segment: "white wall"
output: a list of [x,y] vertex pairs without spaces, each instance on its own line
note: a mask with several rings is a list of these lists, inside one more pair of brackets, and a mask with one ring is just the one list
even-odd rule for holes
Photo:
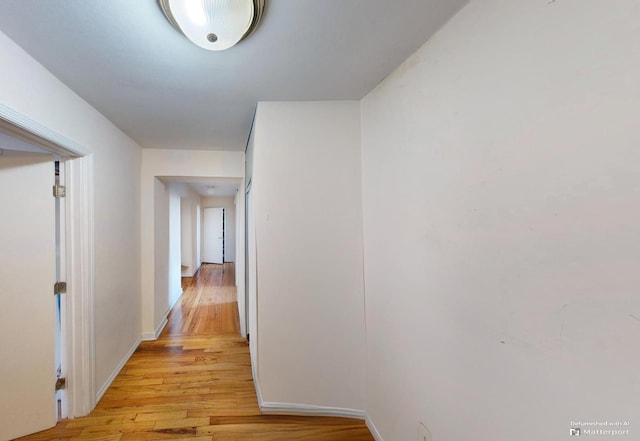
[[179,189],[180,187],[181,203],[181,261],[183,268],[182,277],[192,277],[199,268],[201,264],[200,257],[200,218],[199,220],[201,206],[200,197],[190,186],[183,184],[176,184]]
[[488,439],[496,441],[565,439],[572,421],[636,421],[640,411],[640,309],[638,259],[640,252],[640,156],[639,141],[640,69],[640,5],[637,1],[567,0],[559,1],[485,0],[472,2],[362,101],[362,126],[367,328],[368,414],[382,437],[388,441],[416,439],[418,420],[424,420],[437,441]]
[[192,227],[195,232],[193,239],[193,247],[195,252],[194,256],[195,260],[195,269],[194,274],[200,267],[202,262],[201,255],[201,216],[202,211],[201,207],[201,203],[199,201],[195,206],[195,210],[193,222]]
[[[236,209],[234,199],[234,197],[201,197],[202,208],[225,208],[225,221],[224,244],[225,249],[224,262],[235,262],[236,258]],[[203,232],[200,236],[204,238]]]
[[[169,309],[170,285],[170,207],[171,194],[169,185],[156,178],[154,180],[154,208],[155,212],[154,239],[154,243],[157,257],[155,263],[154,270],[155,302],[152,304],[154,317],[160,317],[164,318]],[[154,339],[166,323],[162,320],[154,325],[156,325],[152,333],[143,334],[143,340]]]
[[95,327],[96,345],[96,391],[101,389],[137,342],[140,335],[140,221],[138,208],[140,201],[139,185],[141,154],[140,148],[103,116],[58,80],[3,34],[0,33],[0,100],[3,104],[62,135],[86,147],[92,152],[94,165],[95,211],[95,269],[96,321]]
[[143,333],[142,338],[146,340],[151,340],[157,337],[166,323],[165,319],[171,309],[182,294],[181,277],[181,263],[182,249],[181,238],[182,234],[181,221],[181,195],[183,191],[184,184],[162,182],[162,179],[154,178],[154,210],[155,214],[154,245],[156,252],[156,257],[154,271],[155,300],[153,313],[155,317],[161,317],[153,332]]
[[259,103],[255,123],[253,178],[252,188],[257,250],[258,376],[263,399],[267,402],[304,404],[363,411],[365,407],[364,329],[360,173],[360,114],[358,102],[300,102],[296,103]]
[[240,331],[242,336],[247,337],[246,316],[247,318],[246,307],[245,280],[245,263],[244,259],[245,253],[245,189],[244,179],[241,183],[234,199],[236,220],[235,225],[235,240],[236,246],[235,248],[236,256],[241,257],[236,259],[235,267],[236,273],[235,281],[237,289],[237,297],[239,316]]
[[161,246],[157,247],[154,238],[156,215],[154,192],[154,183],[157,176],[164,177],[199,177],[234,178],[241,179],[244,175],[244,153],[227,151],[199,151],[144,149],[142,153],[140,220],[142,228],[141,241],[142,303],[142,327],[143,335],[147,338],[152,338],[167,316],[155,304],[161,304],[168,288],[164,286],[159,286],[154,275],[156,261],[161,262],[168,258],[168,250]]
[[176,184],[170,184],[169,211],[169,293],[168,306],[166,315],[182,294],[181,277],[182,277],[181,264],[181,195],[179,189],[175,188]]
[[253,195],[250,190],[245,195],[247,204],[246,209],[247,216],[246,221],[247,236],[246,238],[247,250],[245,262],[246,262],[246,273],[245,287],[247,303],[247,333],[250,337],[250,342],[249,346],[252,365],[254,382],[258,393],[258,400],[262,400],[260,389],[258,348],[259,336],[259,329],[257,323],[258,312],[257,283],[256,249],[255,236],[255,219],[253,207]]
[[258,307],[257,296],[257,279],[255,233],[255,217],[253,205],[253,192],[251,192],[253,172],[253,159],[255,148],[255,119],[251,132],[246,151],[244,194],[245,202],[245,278],[246,318],[246,331],[250,338],[249,345],[252,367],[252,372],[257,394],[258,402],[262,401],[260,386],[259,371],[258,348],[259,336],[257,322]]
[[181,223],[180,221],[181,229],[180,241],[181,249],[181,275],[184,277],[189,277],[193,275],[192,269],[194,266],[193,251],[193,244],[191,240],[195,233],[192,229],[192,208],[190,202],[187,198],[182,198],[180,206],[181,208]]

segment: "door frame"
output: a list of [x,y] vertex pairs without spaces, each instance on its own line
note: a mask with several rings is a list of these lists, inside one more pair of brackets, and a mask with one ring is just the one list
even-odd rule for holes
[[62,417],[73,418],[87,415],[96,405],[95,382],[95,272],[94,211],[94,188],[93,184],[94,168],[93,154],[88,148],[59,134],[38,122],[0,103],[0,129],[8,134],[36,145],[60,157],[65,163],[65,185],[67,189],[65,208],[65,249],[64,264],[68,286],[62,320],[62,360],[66,367],[66,373],[63,366],[63,374],[66,378],[66,398],[62,413]]

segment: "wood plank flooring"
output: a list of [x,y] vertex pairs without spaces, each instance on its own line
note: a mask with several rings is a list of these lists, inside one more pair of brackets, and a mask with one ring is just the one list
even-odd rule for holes
[[142,343],[119,374],[92,413],[88,417],[61,421],[55,428],[19,439],[34,441],[62,440],[67,441],[151,441],[155,440],[234,441],[248,440],[257,441],[315,440],[338,441],[374,441],[363,421],[346,418],[260,415],[252,377],[248,344],[239,334],[239,329],[233,264],[216,265],[204,264],[194,278],[183,278],[184,294],[169,315],[169,322],[158,341]]

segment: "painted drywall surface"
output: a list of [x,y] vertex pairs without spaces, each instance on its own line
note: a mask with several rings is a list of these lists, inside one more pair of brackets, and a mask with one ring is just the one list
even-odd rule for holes
[[192,212],[193,218],[192,228],[195,233],[192,239],[193,239],[192,245],[194,249],[195,269],[194,274],[200,267],[202,262],[201,257],[201,214],[202,210],[200,200],[195,204],[195,210]]
[[182,294],[181,277],[182,279],[181,268],[181,198],[179,190],[173,187],[175,184],[170,185],[169,208],[169,291],[168,306],[165,312],[166,315]]
[[[253,235],[253,217],[249,210],[250,199],[249,190],[253,173],[253,157],[255,138],[255,131],[253,125],[245,152],[245,177],[241,190],[238,195],[241,200],[242,217],[239,209],[237,218],[239,222],[244,222],[245,227],[243,231],[238,229],[239,234],[238,241],[238,256],[244,256],[244,266],[242,271],[237,273],[244,279],[238,283],[238,293],[240,297],[241,287],[244,293],[245,305],[244,335],[250,335],[250,341],[249,346],[254,374],[257,375],[257,343],[258,339],[257,328],[257,322],[252,324],[252,317],[257,317],[257,300],[252,290],[252,285],[250,278],[255,280],[255,264],[250,266],[249,259],[250,253],[255,262],[255,247],[252,247],[250,252],[251,242],[248,237]],[[249,216],[251,215],[251,223]]]
[[245,261],[243,257],[245,254],[245,195],[244,191],[245,185],[243,180],[234,199],[236,219],[235,225],[236,229],[236,256],[241,257],[236,259],[235,267],[236,271],[235,284],[236,282],[240,330],[242,336],[246,337],[247,333],[246,329],[246,310],[245,275]]
[[199,215],[200,199],[200,195],[193,190],[190,186],[183,183],[172,183],[172,189],[180,196],[181,212],[180,234],[181,238],[181,264],[183,268],[182,273],[182,277],[191,277],[196,272],[200,265],[199,250],[199,235],[197,230],[199,227],[199,221],[197,217]]
[[367,327],[368,413],[384,440],[416,440],[419,419],[425,422],[436,440],[558,440],[567,438],[571,421],[631,421],[632,440],[640,436],[640,352],[640,309],[638,259],[640,252],[640,152],[638,148],[640,89],[640,4],[636,1],[565,0],[561,1],[489,0],[471,2],[451,22],[362,101],[363,178]]
[[259,401],[262,400],[260,391],[258,349],[259,336],[257,322],[257,293],[256,289],[257,281],[256,255],[255,234],[255,216],[253,206],[253,194],[251,191],[253,172],[253,153],[255,150],[255,121],[247,144],[245,170],[246,175],[244,184],[245,192],[244,196],[245,200],[245,274],[245,286],[247,326],[246,332],[249,337],[249,348],[252,365],[254,382]]
[[[255,230],[255,218],[253,206],[253,193],[250,191],[245,194],[246,202],[246,227],[247,233],[245,241],[246,243],[246,275],[245,286],[247,302],[247,333],[250,337],[249,346],[255,384],[258,393],[260,384],[259,379],[259,364],[258,353],[259,331],[257,324],[258,311],[257,288],[257,264],[256,253]],[[261,400],[261,395],[258,395],[258,399]]]
[[140,217],[141,227],[141,257],[142,323],[142,330],[144,335],[152,334],[165,318],[163,314],[159,315],[156,311],[156,293],[163,295],[164,289],[156,290],[154,272],[155,259],[161,260],[168,259],[168,248],[161,247],[156,250],[154,238],[154,181],[156,176],[167,177],[204,177],[237,178],[241,179],[244,175],[244,152],[214,151],[191,151],[177,150],[143,149],[142,156]]
[[[170,287],[170,221],[171,215],[170,210],[171,200],[170,186],[159,179],[155,177],[154,182],[154,208],[155,212],[154,239],[155,248],[157,255],[154,268],[154,283],[155,291],[154,295],[155,301],[153,305],[155,317],[164,317],[169,307]],[[152,334],[145,334],[145,339],[152,338],[161,322],[157,322]]]
[[200,266],[200,218],[200,195],[193,190],[190,186],[183,184],[179,186],[180,190],[181,202],[180,209],[182,213],[182,217],[180,225],[182,237],[181,243],[182,249],[182,255],[181,264],[185,267],[182,272],[182,277],[189,277],[193,276]]
[[235,262],[236,250],[236,219],[234,197],[204,197],[201,199],[203,208],[225,208],[225,222],[224,243],[225,249],[224,262]]
[[192,207],[190,201],[186,198],[181,198],[181,223],[180,221],[181,228],[180,240],[181,250],[181,275],[183,276],[189,277],[193,275],[194,260],[193,257],[193,247],[192,238],[194,234],[192,227]]
[[0,98],[3,104],[86,147],[94,156],[95,235],[96,367],[96,390],[100,389],[140,336],[140,233],[139,210],[140,197],[139,186],[141,149],[102,115],[73,92],[4,35],[0,33]]
[[155,338],[169,311],[182,294],[181,277],[182,236],[181,219],[181,197],[184,192],[185,184],[171,183],[166,183],[155,177],[154,184],[154,207],[155,213],[154,244],[156,252],[156,264],[154,268],[154,285],[155,289],[154,316],[162,318],[157,324],[153,334],[145,334],[144,339],[150,339]]
[[252,189],[257,253],[257,321],[259,336],[258,354],[260,387],[265,401],[315,405],[360,410],[365,408],[364,353],[364,304],[362,266],[362,232],[360,174],[360,114],[358,102],[259,103],[256,117]]
[[[145,331],[142,336],[147,339],[154,338],[164,321],[169,310],[175,303],[182,293],[181,282],[181,276],[191,276],[200,267],[200,228],[201,198],[186,184],[174,181],[179,178],[209,177],[183,175],[178,176],[160,177],[161,180],[167,181],[169,207],[168,211],[162,209],[161,204],[155,207],[155,221],[162,225],[167,221],[169,226],[168,236],[165,237],[165,243],[155,243],[154,259],[160,263],[160,267],[165,267],[164,262],[168,261],[168,280],[158,276],[158,265],[154,271],[156,275],[154,279],[153,319],[156,332]],[[181,271],[182,255],[184,243],[181,238],[189,242],[191,261],[196,263],[188,269],[187,274]],[[231,213],[232,236],[234,240],[235,221],[233,217],[233,202],[232,198],[225,198],[223,205],[229,205]],[[182,229],[182,217],[184,213],[183,207],[189,212],[189,219],[185,220],[190,224],[187,230]],[[232,257],[234,257],[235,247],[232,240]],[[166,216],[170,219],[159,219],[158,216]],[[192,232],[188,238],[184,237],[188,231]],[[235,178],[240,184],[241,178]]]

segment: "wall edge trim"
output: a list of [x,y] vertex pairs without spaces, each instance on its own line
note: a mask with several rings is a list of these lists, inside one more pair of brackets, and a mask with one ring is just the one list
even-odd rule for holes
[[365,422],[367,427],[376,441],[384,441],[382,437],[376,427],[369,415],[367,415],[365,419]]
[[286,414],[303,415],[326,416],[354,418],[364,420],[367,418],[365,411],[361,410],[328,406],[322,406],[306,404],[292,403],[259,401],[260,409],[263,414]]
[[33,142],[55,154],[59,154],[70,157],[83,156],[92,153],[82,145],[54,131],[42,124],[15,110],[4,103],[0,103],[0,119],[12,124],[16,129],[10,131],[13,135],[31,142]]

